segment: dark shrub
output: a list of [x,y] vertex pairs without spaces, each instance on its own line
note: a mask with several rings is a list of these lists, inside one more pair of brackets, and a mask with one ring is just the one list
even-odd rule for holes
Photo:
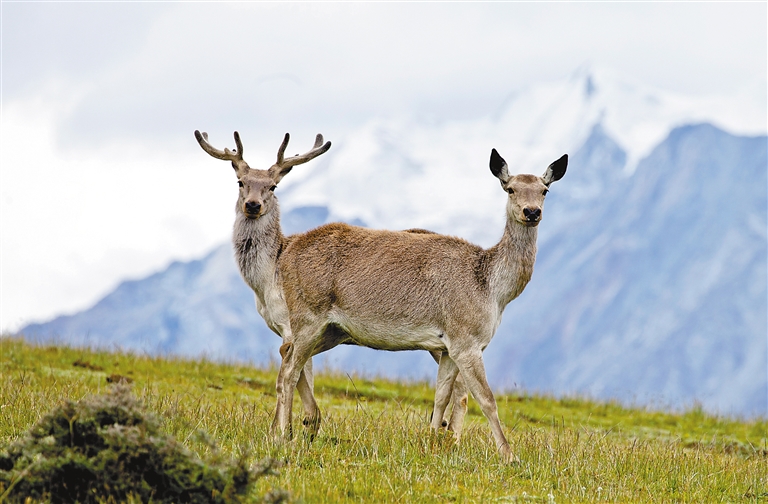
[[[173,438],[161,432],[156,418],[145,412],[126,384],[114,385],[107,394],[89,397],[78,402],[64,401],[32,427],[25,437],[0,452],[0,501],[4,496],[10,502],[23,502],[28,497],[58,503],[91,503],[133,500],[157,503],[227,503],[242,502],[255,479],[266,474],[274,474],[274,463],[270,460],[263,461],[257,470],[251,470],[245,458],[233,461],[218,457],[213,461],[202,461]],[[288,497],[284,492],[272,491],[267,500],[282,501]]]

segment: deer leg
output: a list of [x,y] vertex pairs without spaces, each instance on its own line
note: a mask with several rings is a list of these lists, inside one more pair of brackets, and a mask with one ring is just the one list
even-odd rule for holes
[[516,459],[504,434],[499,420],[497,406],[491,389],[487,381],[481,349],[464,351],[452,356],[462,375],[466,385],[477,401],[490,424],[498,450],[505,461],[512,462]]
[[292,408],[293,392],[297,382],[301,373],[301,368],[296,372],[294,353],[295,348],[293,343],[285,343],[280,348],[282,360],[277,379],[276,390],[277,401],[275,415],[272,425],[272,435],[276,438],[281,437],[289,441],[293,437],[291,420],[292,418]]
[[[439,365],[441,357],[444,352],[438,351],[429,351],[430,354],[438,365]],[[455,394],[452,393],[448,404],[446,407],[446,411],[451,406]],[[450,425],[447,419],[443,418],[441,423],[444,427]],[[430,423],[434,417],[434,409],[430,418]],[[461,426],[459,424],[459,429]],[[452,407],[455,408],[455,405]],[[451,419],[452,421],[453,415]]]
[[280,419],[282,419],[284,407],[284,377],[285,373],[284,369],[286,360],[289,354],[292,354],[293,344],[289,342],[282,345],[279,350],[281,357],[281,365],[276,378],[276,407],[275,414],[270,431],[272,436],[277,439],[286,433],[281,431]]
[[320,411],[314,396],[314,385],[312,359],[310,358],[306,363],[300,375],[297,385],[297,390],[301,398],[305,413],[305,417],[303,423],[307,430],[306,433],[312,441],[317,434],[321,421],[321,416]]
[[[321,418],[320,411],[314,396],[314,387],[312,362],[311,357],[307,362],[302,370],[296,387],[302,402],[305,414],[303,424],[307,427],[310,440],[314,439],[314,437],[319,429]],[[294,339],[288,323],[282,324],[276,323],[273,329],[276,332],[282,337],[284,343],[289,343]],[[261,305],[257,297],[257,309]],[[278,383],[277,387],[282,390],[282,386]],[[285,316],[287,320],[287,312]]]
[[[294,338],[292,342],[284,343],[280,349],[282,360],[278,374],[276,391],[277,403],[272,429],[273,436],[279,434],[286,439],[292,439],[292,408],[293,394],[305,365],[311,357],[314,346],[315,338]],[[315,334],[310,330],[308,334]]]
[[[305,413],[303,424],[308,427],[308,434],[311,441],[318,431],[321,417],[318,405],[314,396],[314,388],[312,366],[312,360],[310,359],[302,370],[298,380],[296,388],[299,393]],[[283,340],[284,345],[281,348],[281,354],[290,347],[285,345],[290,343],[294,339],[288,323],[283,324],[275,322],[274,326],[270,326]],[[279,381],[276,385],[276,390],[281,391],[283,386]],[[261,309],[261,305],[257,296],[256,303],[257,309]],[[271,430],[275,431],[278,426],[274,422]]]
[[435,400],[431,424],[432,428],[436,430],[444,427],[444,413],[450,399],[451,395],[452,386],[457,376],[459,369],[446,352],[443,352],[439,362],[435,396]]
[[450,420],[448,423],[447,429],[453,433],[456,441],[460,440],[465,415],[467,411],[468,397],[468,391],[461,374],[459,374],[453,384],[452,388],[450,401],[452,405]]

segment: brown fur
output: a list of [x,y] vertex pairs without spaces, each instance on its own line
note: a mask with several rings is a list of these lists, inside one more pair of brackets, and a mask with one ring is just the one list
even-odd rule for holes
[[[509,176],[506,164],[494,150],[491,157],[491,169],[508,193],[507,221],[501,241],[487,251],[459,238],[414,230],[405,233],[369,229],[342,224],[330,224],[294,237],[277,261],[293,334],[293,345],[284,357],[278,376],[277,407],[273,428],[290,437],[293,390],[303,365],[313,355],[347,342],[384,350],[428,350],[440,356],[432,427],[438,430],[443,424],[443,415],[459,372],[490,423],[498,449],[506,460],[514,457],[499,422],[496,404],[485,376],[482,354],[498,327],[504,307],[522,292],[531,277],[536,253],[537,226],[540,221],[544,197],[550,184],[564,175],[567,156],[550,165],[542,178],[529,175]],[[463,398],[454,404],[461,408]]]
[[[284,300],[278,268],[278,259],[296,235],[284,236],[281,229],[279,204],[274,189],[285,175],[295,166],[307,162],[330,149],[330,142],[323,144],[322,134],[317,136],[313,149],[303,155],[284,159],[284,153],[290,137],[287,133],[278,151],[276,163],[267,170],[253,169],[243,160],[243,146],[238,133],[233,133],[237,147],[234,151],[227,149],[219,150],[209,144],[207,134],[196,131],[195,136],[201,147],[214,158],[230,161],[237,176],[239,191],[236,207],[236,216],[232,239],[235,256],[241,275],[254,292],[257,310],[271,330],[282,337],[284,343],[280,348],[281,357],[285,357],[291,349],[292,336],[287,307]],[[308,433],[311,439],[317,432],[321,421],[321,415],[314,396],[312,362],[310,357],[304,366],[299,376],[297,387],[305,412],[304,425],[308,427]],[[324,335],[323,344],[318,346],[318,352],[329,349],[339,344],[356,344],[335,327],[329,326]],[[449,429],[459,438],[466,405],[453,409]],[[457,398],[453,403],[459,404],[462,397],[466,398],[466,391],[459,377],[453,388]],[[411,229],[408,233],[432,233],[421,229]],[[433,357],[439,362],[440,352],[432,352]]]

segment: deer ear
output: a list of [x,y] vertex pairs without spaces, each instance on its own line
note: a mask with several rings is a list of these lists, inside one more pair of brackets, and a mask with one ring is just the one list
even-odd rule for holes
[[568,162],[568,155],[564,154],[563,156],[549,165],[542,177],[545,185],[549,186],[553,182],[561,179],[565,174]]
[[507,163],[498,153],[495,148],[493,148],[491,154],[489,163],[492,174],[498,178],[504,184],[508,181],[510,177],[508,171]]

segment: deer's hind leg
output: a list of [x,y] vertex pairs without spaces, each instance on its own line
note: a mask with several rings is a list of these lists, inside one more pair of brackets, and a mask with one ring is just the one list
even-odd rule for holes
[[452,403],[450,420],[447,425],[447,429],[453,433],[456,441],[460,440],[463,427],[464,419],[466,415],[468,407],[468,391],[461,373],[459,373],[452,386],[450,403]]
[[[451,412],[450,419],[442,418],[441,425],[454,434],[454,437],[457,442],[460,440],[463,423],[467,411],[468,397],[468,391],[460,372],[455,379],[451,388],[450,399],[445,411],[450,407]],[[433,358],[439,365],[442,356],[446,352],[434,351],[429,351]],[[434,409],[433,411],[433,419],[434,417]]]
[[321,421],[321,414],[314,395],[314,384],[312,359],[310,358],[303,367],[297,383],[297,390],[301,398],[304,409],[305,415],[303,423],[306,429],[306,434],[311,441],[318,433]]
[[444,427],[445,422],[443,420],[446,408],[451,397],[451,393],[454,383],[459,372],[459,369],[454,362],[448,355],[447,352],[443,352],[439,361],[433,413],[431,424],[432,428],[436,430]]

